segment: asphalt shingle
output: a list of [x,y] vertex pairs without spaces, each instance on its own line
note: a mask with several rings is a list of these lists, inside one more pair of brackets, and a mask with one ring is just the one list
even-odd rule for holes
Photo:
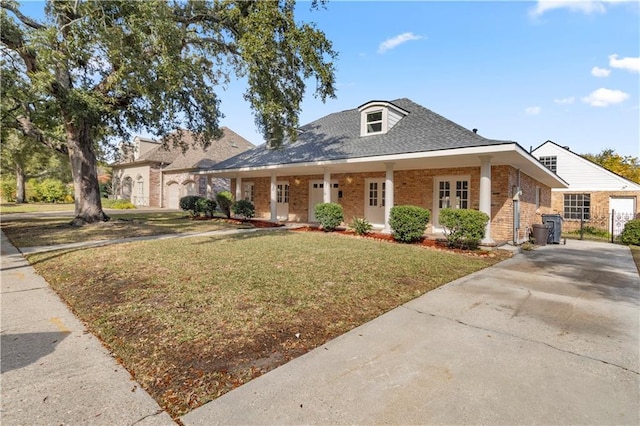
[[328,115],[301,127],[297,142],[285,143],[281,149],[270,149],[264,144],[244,152],[212,166],[209,170],[226,170],[247,167],[256,167],[280,164],[292,164],[319,161],[327,161],[417,152],[423,152],[479,146],[497,145],[514,142],[487,139],[406,98],[402,98],[389,102],[409,113],[385,134],[360,137],[360,111],[356,108]]

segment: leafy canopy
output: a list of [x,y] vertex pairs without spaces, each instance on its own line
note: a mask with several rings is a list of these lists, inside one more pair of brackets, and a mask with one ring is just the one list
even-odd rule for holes
[[255,112],[256,123],[268,141],[278,146],[286,136],[294,140],[306,79],[316,77],[315,95],[323,100],[334,95],[334,61],[337,55],[323,33],[308,23],[297,24],[294,18],[295,1],[193,1],[179,2],[157,1],[48,1],[46,8],[47,21],[43,23],[21,15],[17,1],[3,0],[1,13],[3,56],[15,62],[12,79],[31,86],[30,100],[44,103],[53,110],[63,107],[67,120],[85,120],[91,124],[94,138],[111,132],[126,138],[131,130],[141,130],[160,135],[168,134],[177,127],[183,127],[209,138],[219,135],[218,122],[222,115],[216,91],[233,78],[247,77],[248,86],[244,96]]
[[595,163],[600,165],[606,169],[632,181],[640,184],[640,160],[636,157],[619,155],[612,149],[604,149],[598,154],[584,154],[583,157]]

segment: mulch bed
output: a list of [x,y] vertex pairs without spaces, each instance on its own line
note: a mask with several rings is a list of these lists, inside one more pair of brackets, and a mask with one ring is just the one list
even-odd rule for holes
[[[468,250],[457,248],[452,248],[448,246],[446,241],[428,238],[424,237],[419,241],[409,245],[415,245],[462,254],[476,256],[485,256],[494,257],[495,255],[494,251],[490,250],[482,250],[478,249],[474,250]],[[395,240],[391,234],[376,232],[370,232],[362,236],[358,236],[354,231],[340,228],[331,232],[333,233],[348,236],[377,240],[397,244],[404,244]],[[317,227],[307,226],[298,228],[294,228],[293,231],[306,232],[326,232]]]

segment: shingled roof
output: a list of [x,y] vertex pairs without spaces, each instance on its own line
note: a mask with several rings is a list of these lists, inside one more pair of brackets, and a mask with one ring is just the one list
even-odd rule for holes
[[360,135],[361,112],[356,108],[330,114],[301,127],[297,142],[285,143],[281,149],[270,149],[264,144],[244,152],[212,166],[209,170],[227,170],[248,167],[257,167],[321,161],[327,161],[419,152],[423,152],[515,143],[511,141],[487,139],[406,98],[402,98],[389,102],[409,113],[385,134],[365,136]]
[[[142,155],[133,162],[138,163],[157,163],[170,164],[163,170],[199,170],[209,168],[217,163],[255,146],[241,136],[226,127],[222,127],[222,138],[212,141],[210,145],[205,149],[200,145],[194,142],[194,137],[193,133],[185,130],[180,130],[183,145],[189,147],[184,153],[181,146],[175,146],[170,141],[165,144],[160,144]],[[126,161],[116,165],[121,166],[132,163],[132,161]]]

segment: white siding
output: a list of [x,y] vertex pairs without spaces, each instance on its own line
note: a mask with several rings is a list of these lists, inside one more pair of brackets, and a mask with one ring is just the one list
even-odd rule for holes
[[388,112],[388,119],[387,124],[388,122],[388,129],[386,130],[390,130],[402,117],[403,119],[403,114],[389,107]]
[[603,191],[640,190],[640,185],[634,183],[612,173],[600,166],[595,164],[564,148],[550,142],[546,142],[531,153],[537,159],[543,156],[557,156],[557,169],[556,173],[569,184],[569,188],[563,189],[553,189],[553,191]]

